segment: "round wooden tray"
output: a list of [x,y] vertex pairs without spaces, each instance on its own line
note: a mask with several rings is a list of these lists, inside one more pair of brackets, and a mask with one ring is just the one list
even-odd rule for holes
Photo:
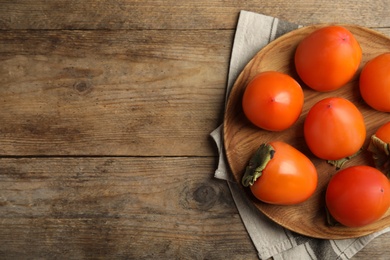
[[[253,59],[248,63],[235,82],[228,99],[224,119],[224,143],[228,162],[236,181],[240,184],[256,207],[273,221],[295,232],[312,237],[327,239],[341,239],[357,237],[372,233],[390,225],[390,211],[379,221],[361,228],[350,228],[342,226],[328,226],[326,220],[324,196],[327,184],[331,176],[336,172],[336,168],[317,158],[311,153],[305,143],[303,135],[303,125],[306,114],[312,105],[325,97],[338,96],[346,98],[353,102],[363,114],[367,129],[367,139],[364,147],[366,148],[370,137],[380,125],[390,120],[390,114],[376,111],[367,106],[360,97],[358,86],[358,79],[362,68],[367,61],[384,52],[390,52],[390,39],[379,33],[366,28],[350,25],[342,25],[353,33],[362,47],[363,57],[358,73],[350,83],[338,90],[326,93],[317,92],[308,88],[298,77],[295,71],[293,60],[295,49],[299,42],[307,35],[313,31],[326,25],[315,25],[301,28],[286,34],[272,42],[255,55]],[[318,187],[314,195],[308,200],[300,204],[291,206],[279,206],[263,203],[255,199],[248,188],[244,188],[241,184],[241,179],[249,159],[261,143],[268,142],[274,140],[282,140],[294,146],[308,156],[316,166],[319,177]],[[286,73],[298,80],[304,90],[305,100],[303,111],[297,122],[290,129],[280,132],[271,132],[259,129],[251,124],[244,116],[241,105],[241,101],[244,90],[249,81],[259,72],[273,70]],[[369,152],[364,152],[350,161],[343,167],[362,164],[373,165]]]

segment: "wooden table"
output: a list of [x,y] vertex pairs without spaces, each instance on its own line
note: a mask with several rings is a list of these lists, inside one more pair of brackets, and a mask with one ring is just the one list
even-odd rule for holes
[[[0,6],[0,259],[257,259],[257,254],[244,227],[225,182],[212,178],[217,162],[217,151],[208,134],[222,122],[224,94],[230,55],[239,10],[255,11],[304,25],[325,22],[352,23],[376,29],[390,36],[389,1],[289,0],[249,1],[219,0],[181,1],[129,0],[87,0],[81,1],[61,0],[2,0]],[[357,259],[387,259],[390,254],[390,233],[376,239],[353,258]]]

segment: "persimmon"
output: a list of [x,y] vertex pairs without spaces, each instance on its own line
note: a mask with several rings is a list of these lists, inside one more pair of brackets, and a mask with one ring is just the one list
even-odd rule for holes
[[353,156],[360,151],[364,143],[366,136],[366,128],[363,116],[357,107],[349,100],[339,97],[329,97],[321,100],[311,107],[304,121],[304,136],[306,143],[313,154],[322,159],[324,159],[340,168],[348,158]]
[[376,110],[384,112],[390,112],[390,53],[384,53],[380,55],[375,57],[366,63],[361,72],[359,80],[359,87],[361,95],[364,101],[371,107]]
[[301,203],[308,199],[315,191],[317,187],[318,178],[317,171],[314,165],[308,157],[292,146],[284,142],[278,141],[266,143],[261,145],[251,159],[246,169],[242,182],[243,186],[249,186],[251,191],[256,198],[266,203],[280,205],[289,205]]
[[350,81],[356,73],[362,60],[362,50],[359,43],[351,32],[344,27],[334,25],[332,26],[326,26],[316,30],[304,38],[299,44],[295,52],[294,60],[297,73],[304,83],[308,85],[312,89],[323,92],[332,91],[341,87]]
[[338,222],[349,227],[359,227],[367,225],[376,221],[382,217],[387,211],[390,205],[390,184],[386,176],[374,167],[363,165],[349,167],[339,171],[332,177],[328,184],[326,192],[326,206],[331,216]]
[[303,107],[304,99],[303,90],[297,81],[290,76],[280,72],[270,71],[258,73],[248,84],[245,89],[242,101],[242,105],[244,113],[248,120],[258,127],[270,131],[281,131],[290,127],[296,122],[300,115]]

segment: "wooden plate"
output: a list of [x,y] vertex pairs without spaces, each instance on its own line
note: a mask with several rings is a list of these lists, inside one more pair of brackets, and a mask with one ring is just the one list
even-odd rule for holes
[[[342,226],[328,226],[326,220],[324,195],[329,178],[336,172],[335,168],[324,161],[317,158],[310,152],[305,143],[303,135],[303,122],[310,107],[318,101],[326,97],[337,96],[346,98],[353,102],[360,110],[364,117],[367,129],[367,139],[365,144],[366,148],[370,137],[380,125],[390,120],[390,114],[376,111],[367,106],[360,97],[358,86],[358,79],[361,69],[367,61],[384,52],[390,52],[390,39],[379,33],[369,29],[351,25],[343,25],[353,33],[361,45],[363,53],[363,59],[358,72],[353,80],[347,85],[336,91],[325,93],[317,92],[310,89],[300,81],[294,69],[293,56],[297,45],[304,37],[316,29],[326,25],[315,25],[301,28],[284,35],[272,42],[255,55],[253,59],[248,63],[235,82],[228,99],[224,120],[224,143],[228,162],[236,181],[241,184],[241,179],[249,159],[261,143],[276,140],[282,140],[294,146],[307,155],[313,162],[317,168],[319,179],[317,191],[310,199],[300,204],[292,206],[276,206],[260,202],[253,197],[248,189],[241,186],[258,209],[275,222],[295,232],[312,237],[328,239],[341,239],[357,237],[375,232],[386,227],[390,226],[390,209],[381,220],[367,226],[359,228],[350,228]],[[245,118],[241,106],[241,101],[244,89],[251,79],[259,72],[273,70],[286,73],[298,80],[304,90],[305,100],[303,111],[299,119],[290,129],[280,132],[269,132],[255,127]],[[373,165],[369,152],[364,152],[347,163],[344,167],[361,164]]]

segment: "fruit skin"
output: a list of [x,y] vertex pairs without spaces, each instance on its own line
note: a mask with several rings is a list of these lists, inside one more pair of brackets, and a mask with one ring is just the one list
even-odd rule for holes
[[298,119],[302,111],[304,99],[303,91],[299,83],[290,76],[286,74],[274,71],[266,71],[258,74],[247,86],[244,93],[242,101],[242,105],[245,116],[256,126],[269,131],[282,131],[292,126]]
[[347,167],[336,173],[331,179],[327,187],[325,199],[327,208],[331,216],[339,223],[348,227],[359,227],[367,225],[380,219],[387,211],[390,205],[390,183],[386,176],[374,167],[363,165]]
[[247,169],[242,182],[244,186],[250,186],[250,190],[257,199],[267,203],[279,205],[289,205],[301,203],[308,199],[315,191],[317,187],[318,177],[316,168],[309,158],[292,146],[284,142],[279,141],[275,141],[267,144],[262,144],[253,157]]
[[390,121],[380,126],[377,130],[375,134],[378,138],[380,138],[383,142],[388,143],[390,143]]
[[360,75],[359,82],[359,87],[361,95],[364,101],[371,107],[376,110],[384,112],[390,112],[390,53],[384,53],[370,60],[363,68]]
[[304,83],[314,90],[324,92],[336,90],[352,80],[358,69],[362,59],[362,50],[359,43],[351,32],[342,26],[326,26],[315,31],[304,38],[299,44],[296,50],[294,60],[297,73]]
[[321,100],[312,106],[305,119],[304,126],[304,136],[306,143],[313,154],[322,159],[333,161],[340,160],[355,155],[363,146],[366,136],[366,129],[363,116],[356,106],[351,102],[346,99],[338,97],[329,97]]

